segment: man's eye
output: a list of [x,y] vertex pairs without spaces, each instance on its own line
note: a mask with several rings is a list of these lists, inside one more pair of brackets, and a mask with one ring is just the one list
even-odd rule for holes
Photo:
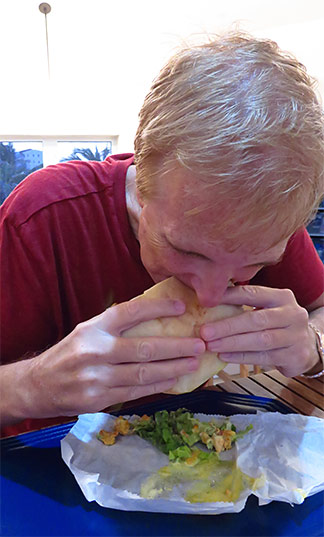
[[174,248],[176,252],[180,255],[182,255],[188,257],[200,259],[204,259],[204,255],[203,257],[201,254],[193,252],[182,250],[181,250]]

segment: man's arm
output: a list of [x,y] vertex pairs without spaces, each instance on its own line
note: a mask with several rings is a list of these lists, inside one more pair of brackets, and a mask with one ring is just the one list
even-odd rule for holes
[[178,377],[196,370],[199,364],[196,356],[205,352],[204,342],[197,338],[174,337],[164,338],[128,338],[120,337],[123,331],[141,322],[156,318],[180,315],[185,311],[185,304],[169,299],[153,299],[149,301],[141,297],[110,308],[96,317],[78,325],[66,338],[37,356],[0,367],[0,414],[2,426],[12,424],[27,418],[46,418],[62,416],[74,416],[80,413],[99,411],[113,404],[169,390],[176,382]]
[[30,379],[33,359],[19,361],[12,364],[4,365],[0,367],[0,422],[1,428],[19,422],[28,417],[30,417],[32,405],[32,398],[36,395],[30,388]]

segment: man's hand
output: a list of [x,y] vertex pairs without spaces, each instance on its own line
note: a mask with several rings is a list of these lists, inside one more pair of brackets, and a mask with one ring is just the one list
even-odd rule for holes
[[[110,308],[100,315],[77,326],[73,332],[56,345],[34,358],[2,367],[7,376],[6,387],[12,380],[15,393],[11,399],[14,408],[13,421],[27,417],[38,418],[98,411],[115,403],[138,398],[170,389],[178,377],[198,369],[198,361],[195,357],[205,351],[205,343],[199,338],[160,338],[156,337],[140,338],[126,338],[120,337],[123,331],[143,321],[161,317],[181,315],[185,310],[185,305],[181,302],[168,299],[144,299],[140,297]],[[4,412],[4,424],[10,422],[6,417]],[[14,378],[19,379],[19,385],[15,382]]]
[[318,360],[318,355],[313,331],[308,326],[309,319],[307,310],[298,305],[292,291],[285,289],[275,289],[258,286],[245,285],[228,288],[223,299],[224,304],[248,305],[256,309],[245,312],[241,315],[204,325],[201,329],[201,336],[207,343],[207,351],[218,351],[220,359],[226,362],[245,364],[253,364],[268,368],[275,367],[287,377],[295,376],[311,369]]

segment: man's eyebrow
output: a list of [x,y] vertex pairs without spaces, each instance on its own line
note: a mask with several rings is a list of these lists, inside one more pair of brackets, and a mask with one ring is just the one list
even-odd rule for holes
[[269,261],[265,261],[263,262],[261,261],[247,266],[249,266],[250,267],[262,265],[263,267],[275,265],[282,261],[283,257],[284,257],[285,251],[277,258],[277,259]]
[[180,252],[184,253],[188,255],[191,255],[199,257],[203,259],[210,260],[210,258],[199,252],[191,251],[176,245],[168,239],[169,238],[165,236],[165,239],[171,247]]
[[[199,252],[191,251],[176,245],[165,235],[165,239],[170,246],[176,250],[185,254],[190,255],[196,256],[210,261],[211,259],[203,254]],[[267,261],[262,262],[262,261],[248,265],[247,267],[253,267],[262,265],[263,267],[275,265],[279,263],[283,258],[285,253],[285,249],[281,255],[277,258],[273,260]]]

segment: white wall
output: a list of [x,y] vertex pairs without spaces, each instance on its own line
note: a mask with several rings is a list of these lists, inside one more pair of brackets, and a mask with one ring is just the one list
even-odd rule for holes
[[114,0],[50,0],[52,11],[47,17],[48,25],[51,72],[50,83],[47,76],[45,33],[45,16],[38,11],[40,0],[0,0],[1,83],[0,87],[1,105],[0,137],[55,135],[119,135],[118,151],[132,151],[138,111],[152,80],[167,57],[190,35],[223,30],[236,23],[240,27],[260,36],[273,38],[284,48],[296,54],[312,75],[319,79],[321,91],[324,95],[324,64],[321,57],[324,47],[324,0],[229,0],[222,2],[215,0]]

